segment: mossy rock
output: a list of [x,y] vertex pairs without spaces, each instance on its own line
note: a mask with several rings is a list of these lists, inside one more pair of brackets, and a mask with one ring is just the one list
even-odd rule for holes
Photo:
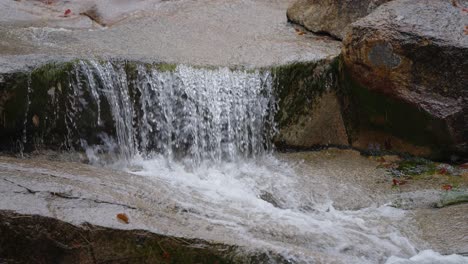
[[397,177],[406,176],[432,175],[437,172],[437,163],[431,161],[426,159],[417,157],[412,157],[414,158],[409,158],[399,161],[396,168],[391,170],[392,174]]
[[441,208],[453,205],[468,203],[468,191],[463,191],[465,192],[459,191],[450,191],[443,195],[441,200],[435,205],[437,208]]
[[309,109],[314,107],[314,102],[317,102],[322,94],[327,91],[334,90],[337,88],[337,59],[327,60],[317,62],[301,62],[275,67],[271,69],[274,79],[276,97],[278,101],[278,112],[276,116],[276,121],[280,127],[288,125],[297,122],[301,115],[304,115]]
[[267,252],[248,252],[243,249],[235,246],[195,239],[190,239],[161,235],[142,230],[121,230],[95,226],[88,224],[77,226],[52,218],[35,215],[22,215],[8,211],[0,211],[0,260],[9,263],[175,263],[208,263],[212,264],[237,263],[266,263],[270,260],[274,260],[279,263],[288,263],[282,257],[273,255]]
[[[54,143],[64,142],[64,135],[66,135],[66,129],[61,120],[64,120],[66,102],[65,97],[68,91],[69,81],[69,73],[71,70],[74,62],[56,64],[51,63],[35,69],[28,73],[21,72],[10,74],[5,77],[6,81],[0,85],[0,92],[2,99],[0,103],[0,113],[3,117],[1,124],[3,128],[0,133],[1,143],[1,149],[17,150],[19,147],[36,148],[44,144],[43,139],[44,135],[54,135],[47,140]],[[28,141],[32,144],[23,144]]]

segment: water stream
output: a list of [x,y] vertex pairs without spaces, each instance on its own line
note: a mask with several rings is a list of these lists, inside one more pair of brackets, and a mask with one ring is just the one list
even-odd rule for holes
[[407,259],[416,255],[423,260],[441,258],[447,263],[459,263],[458,256],[444,257],[429,251],[417,254],[423,246],[411,229],[405,211],[380,204],[368,206],[358,209],[337,209],[329,195],[330,191],[340,192],[345,190],[326,188],[313,182],[331,184],[325,175],[298,173],[298,165],[276,157],[271,141],[276,132],[274,121],[276,106],[273,76],[267,71],[250,71],[222,69],[205,69],[182,66],[167,70],[137,66],[136,76],[128,77],[123,65],[91,61],[78,63],[71,84],[75,95],[89,94],[90,101],[71,100],[74,111],[69,112],[69,128],[73,130],[73,119],[88,107],[93,107],[96,114],[91,118],[97,127],[105,125],[107,112],[112,118],[112,126],[116,135],[101,133],[99,144],[90,144],[84,137],[81,141],[91,163],[105,165],[145,177],[150,181],[163,181],[172,189],[170,200],[175,202],[194,219],[199,219],[224,228],[227,237],[235,237],[239,244],[270,250],[298,263],[395,263],[410,263]]
[[[120,158],[129,159],[137,155],[147,158],[161,154],[170,159],[184,160],[196,164],[206,160],[215,161],[231,161],[240,158],[260,156],[272,150],[271,139],[275,132],[273,119],[275,106],[272,94],[272,75],[267,72],[232,71],[226,68],[217,70],[197,69],[185,66],[179,66],[173,70],[162,71],[148,68],[142,65],[137,66],[137,76],[129,81],[123,66],[109,63],[101,64],[93,61],[89,63],[81,62],[76,69],[76,79],[73,85],[77,95],[87,91],[91,96],[92,101],[83,103],[96,105],[97,114],[95,120],[97,126],[102,125],[102,106],[104,100],[111,114],[116,134],[115,143],[107,142],[107,145],[116,145]],[[77,108],[86,108],[85,104]]]

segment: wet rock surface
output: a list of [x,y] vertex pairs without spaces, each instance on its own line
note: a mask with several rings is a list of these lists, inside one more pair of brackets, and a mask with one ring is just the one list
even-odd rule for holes
[[[296,90],[295,95],[308,99],[297,106],[293,106],[291,99],[286,100],[284,109],[291,115],[294,108],[300,107],[305,110],[298,116],[302,121],[289,121],[283,130],[286,136],[280,140],[285,144],[308,147],[317,144],[347,144],[334,89],[335,84],[327,81],[329,64],[335,60],[340,51],[341,43],[326,37],[298,33],[288,22],[284,13],[289,1],[268,1],[260,0],[238,1],[98,1],[81,1],[77,2],[61,1],[23,1],[0,1],[0,104],[1,124],[4,128],[1,132],[1,149],[14,152],[42,148],[62,149],[77,148],[76,139],[69,133],[66,119],[73,101],[89,102],[89,94],[76,94],[74,98],[70,83],[78,60],[94,59],[100,63],[127,64],[128,81],[132,83],[138,64],[147,67],[156,63],[166,70],[173,70],[177,65],[184,64],[213,68],[225,66],[242,69],[281,72],[283,83],[290,79],[290,75],[299,75],[294,82],[285,85],[284,92]],[[82,137],[92,143],[96,137],[90,134],[96,128],[89,119],[76,125],[84,132]],[[325,117],[331,111],[335,133],[325,134],[314,126],[324,127],[331,118]],[[311,70],[316,81],[309,81],[306,87],[296,88]],[[105,132],[111,135],[115,134],[111,118],[107,115]],[[87,116],[92,119],[97,105],[91,104]],[[297,63],[308,67],[290,70]],[[321,94],[325,89],[327,93],[322,103]]]
[[311,64],[294,64],[285,66],[274,70],[276,76],[277,84],[276,91],[278,99],[278,112],[275,119],[278,124],[279,132],[275,140],[276,146],[281,149],[304,149],[327,145],[348,145],[348,139],[342,116],[338,92],[338,58]]
[[295,23],[302,25],[307,29],[313,32],[329,34],[337,38],[342,39],[345,37],[349,25],[359,19],[367,15],[377,8],[380,5],[391,0],[354,0],[350,1],[330,0],[323,1],[319,0],[299,0],[293,2],[289,7],[287,13],[288,19]]
[[[96,56],[106,58],[117,58],[197,65],[210,65],[221,66],[242,65],[252,67],[259,67],[290,63],[297,61],[316,61],[339,54],[340,43],[329,39],[307,35],[299,36],[287,22],[284,12],[288,4],[288,0],[280,1],[251,0],[247,1],[137,1],[100,1],[93,5],[93,1],[52,1],[49,5],[41,1],[5,1],[1,2],[0,14],[2,26],[0,30],[1,41],[0,72],[13,71],[38,63],[38,58],[51,61],[72,57],[81,58]],[[98,18],[91,19],[88,10],[93,7]],[[63,15],[67,9],[72,10],[68,16]]]
[[[17,231],[15,236],[2,237],[1,242],[7,244],[9,250],[1,251],[1,258],[18,260],[26,255],[15,255],[14,245],[23,245],[34,256],[46,257],[26,243],[42,241],[42,249],[63,260],[78,257],[84,261],[94,257],[99,260],[123,257],[134,257],[139,259],[156,260],[167,257],[166,250],[173,259],[197,260],[201,257],[223,261],[243,263],[246,258],[255,263],[286,263],[279,253],[292,248],[305,246],[307,234],[296,234],[299,224],[291,226],[279,218],[273,221],[264,214],[261,221],[252,223],[252,213],[238,211],[233,207],[225,207],[223,211],[245,220],[241,226],[248,226],[246,233],[227,218],[221,217],[207,207],[203,210],[178,198],[193,195],[191,199],[202,199],[194,189],[190,195],[169,179],[144,177],[108,168],[104,169],[68,161],[79,158],[80,154],[72,155],[59,155],[65,159],[57,162],[56,153],[51,152],[24,158],[0,157],[1,229],[9,233]],[[326,212],[352,214],[364,213],[363,217],[372,223],[372,208],[392,206],[402,208],[392,213],[406,215],[389,223],[385,217],[378,222],[382,229],[389,225],[398,226],[398,230],[419,243],[419,249],[432,248],[444,254],[467,252],[465,237],[459,236],[466,233],[466,203],[435,210],[434,204],[442,199],[447,192],[440,187],[449,183],[455,185],[451,177],[458,177],[457,190],[466,192],[468,185],[466,170],[461,176],[444,175],[437,173],[419,177],[407,178],[407,183],[396,188],[392,184],[393,175],[389,173],[384,161],[380,158],[361,156],[357,151],[329,149],[317,152],[302,152],[278,155],[279,159],[288,163],[300,177],[286,188],[294,189],[297,193],[287,195],[297,195],[302,202],[298,210],[310,214],[310,221]],[[276,192],[272,189],[258,194],[258,201],[285,213],[294,210],[287,202],[290,198],[283,192]],[[313,246],[313,251],[306,255],[312,259],[320,259],[327,263],[334,260],[341,263],[337,255],[325,254]],[[31,238],[22,244],[13,243],[20,237],[26,235]],[[117,214],[125,214],[128,218],[128,223],[119,220]],[[386,162],[399,162],[397,157],[384,157]],[[162,249],[149,246],[155,243],[161,244]],[[193,245],[204,245],[194,250]],[[306,201],[314,201],[318,206]],[[37,234],[31,230],[41,230]]]
[[[202,115],[208,106],[193,106],[191,102],[198,99],[212,83],[205,76],[231,76],[218,83],[225,89],[234,89],[238,97],[245,93],[249,97],[264,97],[271,101],[264,118],[273,115],[280,133],[274,140],[279,147],[302,149],[326,145],[348,145],[348,140],[341,113],[339,99],[337,77],[338,66],[337,57],[316,62],[296,63],[255,70],[247,70],[241,67],[229,69],[225,68],[188,67],[181,65],[162,63],[145,63],[138,61],[121,61],[73,60],[69,62],[48,63],[27,73],[18,72],[3,75],[3,81],[0,85],[0,125],[4,126],[0,133],[0,150],[18,152],[42,149],[82,149],[84,140],[87,145],[102,144],[101,134],[112,137],[116,137],[120,115],[113,111],[115,105],[131,114],[134,124],[148,121],[149,114],[144,114],[146,96],[151,96],[154,101],[169,107],[164,96],[153,95],[152,91],[146,90],[146,82],[152,83],[152,89],[160,89],[162,85],[170,85],[163,90],[174,89],[176,94],[168,94],[173,101],[197,109],[197,115]],[[263,88],[258,88],[254,81],[249,89],[237,85],[241,79],[246,83],[256,79]],[[195,80],[199,81],[197,93],[191,94],[187,84]],[[141,129],[125,120],[122,124],[139,134]],[[164,111],[152,108],[153,115],[163,115]],[[261,89],[264,95],[259,95],[250,90]],[[183,67],[193,73],[180,74]],[[212,112],[212,118],[223,117],[218,113]],[[224,104],[222,100],[210,98],[215,103]],[[178,117],[185,118],[191,114],[187,113]],[[148,133],[155,135],[154,131]],[[203,104],[205,100],[198,103]]]
[[343,83],[348,85],[348,89],[352,94],[355,116],[345,117],[355,124],[353,136],[353,129],[349,129],[354,146],[363,148],[374,140],[382,148],[393,148],[419,155],[434,156],[466,156],[467,128],[465,120],[468,111],[466,82],[468,82],[467,68],[468,40],[462,30],[468,18],[461,8],[466,2],[457,7],[449,1],[411,1],[399,0],[380,6],[376,11],[352,24],[350,33],[344,41],[343,56],[346,71],[349,75]]
[[[402,160],[398,157],[363,157],[357,151],[330,149],[314,152],[268,154],[270,140],[259,137],[264,129],[273,130],[273,122],[268,113],[278,107],[279,143],[301,149],[321,145],[351,145],[374,155],[384,150],[430,156],[438,150],[443,157],[464,152],[463,122],[465,99],[463,65],[466,45],[452,33],[441,32],[445,22],[437,25],[434,32],[425,23],[451,16],[449,22],[460,22],[453,6],[435,1],[401,1],[381,6],[375,13],[355,23],[347,40],[342,62],[337,58],[341,44],[329,38],[312,35],[287,24],[284,11],[289,1],[113,1],[0,1],[0,105],[1,145],[23,157],[0,156],[0,231],[9,235],[0,237],[0,261],[125,262],[166,262],[271,263],[307,262],[330,263],[380,263],[393,256],[409,258],[423,249],[432,248],[446,254],[467,252],[466,233],[467,174],[465,168],[419,160]],[[243,110],[221,121],[241,121],[247,127],[227,125],[227,133],[205,133],[199,148],[190,148],[195,138],[179,132],[189,127],[197,133],[205,128],[190,125],[193,120],[205,127],[224,127],[212,119],[210,113],[229,112],[234,108]],[[199,90],[215,78],[230,90],[220,94],[207,93],[207,99],[189,93],[194,82]],[[169,92],[158,104],[171,113],[154,119],[154,97]],[[234,103],[232,108],[213,107],[212,98]],[[361,1],[358,10],[373,9],[376,2]],[[338,29],[356,18],[352,17],[329,24]],[[192,116],[192,111],[202,105],[208,115]],[[446,70],[441,78],[435,71],[427,65],[438,65]],[[176,117],[166,128],[159,125],[168,117]],[[164,131],[163,137],[148,136],[145,132]],[[431,56],[429,62],[424,58],[433,51],[451,56]],[[273,84],[279,101],[270,101]],[[81,147],[86,153],[63,151]],[[240,147],[244,153],[232,152],[231,146]],[[102,132],[118,139],[114,142],[97,131]],[[338,3],[338,10],[354,2]],[[172,78],[176,72],[189,78]],[[82,131],[72,139],[70,131]],[[241,90],[248,96],[231,95]],[[182,124],[179,129],[171,130],[173,124]],[[42,152],[51,147],[59,152]],[[457,75],[462,84],[452,82]],[[136,90],[137,80],[144,84]],[[91,167],[78,161],[94,163]],[[256,108],[255,101],[264,102]],[[81,72],[74,71],[79,63]],[[189,155],[181,154],[185,147]],[[179,64],[196,65],[191,68]]]

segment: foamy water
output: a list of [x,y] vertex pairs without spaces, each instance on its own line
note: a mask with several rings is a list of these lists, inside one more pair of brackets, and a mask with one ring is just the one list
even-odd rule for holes
[[338,210],[334,208],[332,200],[316,202],[314,198],[316,190],[312,190],[302,187],[303,177],[309,177],[309,181],[323,180],[310,175],[298,174],[294,166],[273,156],[270,155],[255,159],[250,159],[239,162],[224,162],[215,164],[206,162],[195,168],[159,157],[148,160],[136,157],[125,170],[131,173],[146,177],[150,180],[164,181],[173,188],[173,200],[187,211],[193,212],[192,217],[201,218],[213,224],[224,226],[227,233],[235,233],[242,238],[240,244],[248,243],[252,248],[267,249],[299,263],[383,263],[393,256],[403,259],[407,259],[417,254],[417,246],[408,239],[404,232],[409,231],[405,211],[387,206],[375,206],[357,210]]

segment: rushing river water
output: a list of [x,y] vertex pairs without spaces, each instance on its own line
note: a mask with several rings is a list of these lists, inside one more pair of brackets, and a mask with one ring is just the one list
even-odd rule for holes
[[138,65],[136,77],[128,77],[122,65],[90,61],[78,63],[71,85],[75,95],[89,94],[90,101],[74,100],[69,116],[69,128],[73,130],[73,120],[82,110],[92,106],[97,110],[93,120],[97,127],[104,124],[103,112],[111,113],[115,137],[102,133],[98,144],[89,144],[84,137],[82,143],[92,164],[103,164],[145,177],[150,181],[163,181],[169,186],[172,200],[195,218],[223,227],[227,237],[236,237],[240,244],[270,250],[294,262],[316,263],[466,263],[467,259],[460,256],[441,256],[431,251],[420,251],[425,245],[418,237],[405,211],[377,203],[359,204],[358,193],[349,191],[349,207],[336,208],[332,192],[342,192],[344,197],[349,189],[328,180],[328,176],[317,173],[298,173],[298,165],[276,157],[271,142],[276,131],[273,120],[276,109],[273,76],[268,72],[221,69],[202,69],[180,66],[167,72]]

